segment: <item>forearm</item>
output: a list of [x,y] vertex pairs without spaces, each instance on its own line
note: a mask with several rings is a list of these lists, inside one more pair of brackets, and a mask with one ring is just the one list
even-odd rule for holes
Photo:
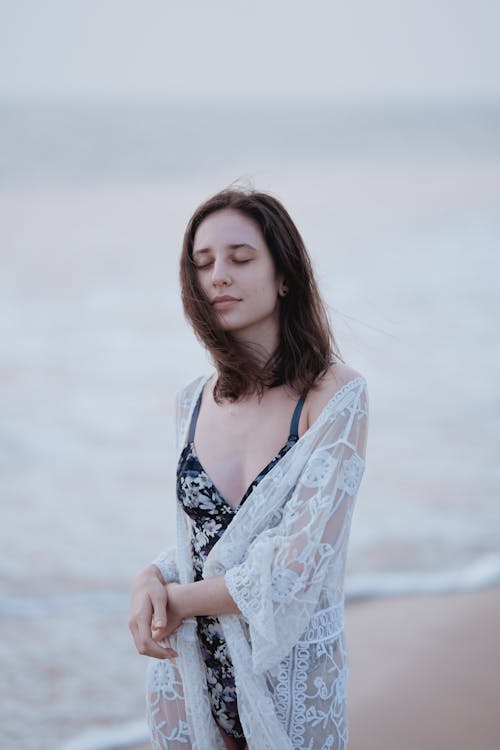
[[242,614],[229,593],[223,574],[187,584],[180,584],[172,583],[167,585],[168,598],[183,618],[205,615],[214,616],[229,614]]

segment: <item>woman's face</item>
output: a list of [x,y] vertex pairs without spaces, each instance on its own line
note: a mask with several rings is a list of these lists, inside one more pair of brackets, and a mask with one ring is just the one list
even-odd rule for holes
[[[195,234],[193,244],[193,260],[196,267],[195,273],[200,287],[213,305],[222,326],[227,331],[251,334],[252,340],[259,340],[267,327],[276,326],[278,319],[278,291],[283,281],[282,275],[276,273],[272,256],[264,240],[258,224],[244,214],[234,209],[226,208],[212,213],[201,222]],[[217,302],[216,297],[227,296],[233,298],[225,302]]]

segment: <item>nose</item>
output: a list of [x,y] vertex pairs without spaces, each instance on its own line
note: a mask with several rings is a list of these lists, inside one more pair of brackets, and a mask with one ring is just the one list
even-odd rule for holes
[[226,285],[231,283],[228,267],[223,258],[215,258],[212,268],[212,284],[215,286]]

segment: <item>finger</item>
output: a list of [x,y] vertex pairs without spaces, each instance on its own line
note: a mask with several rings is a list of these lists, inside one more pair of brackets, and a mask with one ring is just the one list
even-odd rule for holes
[[158,650],[152,647],[151,647],[145,655],[159,659],[165,660],[166,659],[174,659],[179,655],[172,649],[162,649]]
[[165,654],[161,653],[166,649],[159,650],[159,644],[152,637],[150,626],[150,621],[144,617],[138,617],[135,622],[135,627],[133,631],[133,635],[136,647],[140,654],[145,655],[154,656],[158,658],[165,658]]
[[154,640],[158,642],[166,638],[167,634],[170,629],[169,629],[168,625],[163,626],[165,627],[160,628],[156,628],[152,627],[151,632],[151,636]]
[[178,654],[175,649],[171,646],[170,640],[169,638],[165,638],[159,645],[163,646],[168,651],[173,655],[173,659],[174,658],[179,655]]
[[151,633],[152,639],[156,642],[160,642],[164,637],[165,633],[165,629],[157,630],[159,629],[152,629]]
[[175,658],[178,654],[170,647],[158,644],[150,638],[139,639],[136,645],[139,654],[153,657],[161,659],[170,658]]
[[156,643],[151,637],[148,632],[148,627],[145,621],[142,621],[140,629],[138,626],[138,622],[136,619],[130,628],[138,654],[150,656],[161,659],[170,658],[175,658],[178,654],[171,646],[169,640],[165,638],[162,643]]
[[151,603],[148,597],[142,604],[141,609],[134,608],[130,614],[128,624],[131,631],[139,627],[143,627],[145,623],[149,623],[151,619],[152,613],[152,608]]
[[153,610],[151,620],[151,625],[152,629],[160,630],[166,628],[167,624],[167,597],[166,588],[163,586],[157,586],[152,594],[150,594],[150,599]]
[[151,638],[150,618],[141,614],[141,616],[137,617],[135,623],[136,631],[137,635],[140,640],[144,641]]

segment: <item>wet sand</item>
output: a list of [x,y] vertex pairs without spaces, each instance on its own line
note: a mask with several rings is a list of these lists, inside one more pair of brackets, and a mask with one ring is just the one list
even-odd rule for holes
[[351,661],[349,697],[350,703],[350,750],[498,750],[500,743],[499,703],[500,699],[500,586],[487,590],[457,595],[409,597],[356,603],[346,608],[346,630]]

